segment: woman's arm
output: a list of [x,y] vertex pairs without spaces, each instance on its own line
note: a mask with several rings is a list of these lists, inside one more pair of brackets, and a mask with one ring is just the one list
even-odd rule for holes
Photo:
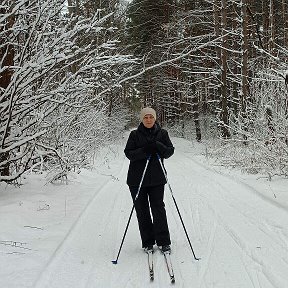
[[147,154],[144,151],[143,147],[138,147],[135,140],[135,133],[133,130],[130,134],[124,150],[124,152],[127,158],[131,161],[135,161],[145,159],[147,158]]
[[158,150],[162,157],[166,159],[173,155],[174,153],[174,147],[170,139],[167,131],[163,129],[162,132],[162,138],[160,143],[160,141],[156,141],[156,145]]

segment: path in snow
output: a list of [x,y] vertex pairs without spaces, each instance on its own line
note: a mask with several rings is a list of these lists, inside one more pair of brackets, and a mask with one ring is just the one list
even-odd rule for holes
[[[172,241],[172,258],[176,280],[175,287],[222,288],[286,288],[288,284],[288,250],[287,207],[261,196],[261,191],[249,186],[239,178],[217,173],[192,153],[197,147],[184,140],[174,139],[176,154],[165,162],[169,180],[193,246],[196,256],[202,259],[196,262],[191,252],[168,188],[166,186],[166,206]],[[128,165],[128,159],[120,157],[122,163],[112,179],[101,187],[60,245],[32,286],[39,288],[100,288],[119,287],[123,288],[152,287],[166,287],[170,285],[163,257],[158,250],[155,254],[155,281],[150,283],[148,275],[147,259],[141,247],[135,214],[133,216],[117,266],[112,264],[111,260],[115,259],[132,206],[132,202],[125,182]]]

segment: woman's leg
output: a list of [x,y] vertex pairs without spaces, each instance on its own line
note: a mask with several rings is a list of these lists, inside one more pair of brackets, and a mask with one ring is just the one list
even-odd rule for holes
[[164,201],[163,202],[164,194],[164,185],[158,185],[160,186],[149,187],[149,193],[148,191],[149,197],[150,205],[153,217],[153,223],[156,242],[158,246],[170,245],[171,243],[170,239],[170,235],[168,226],[166,213]]
[[[152,220],[151,217],[148,199],[148,195],[147,192],[148,188],[142,187],[138,196],[138,198],[135,202],[135,208],[137,216],[139,229],[141,237],[142,243],[142,247],[144,248],[155,244],[155,239]],[[134,201],[135,197],[137,193],[138,187],[129,187],[130,189],[131,195]]]

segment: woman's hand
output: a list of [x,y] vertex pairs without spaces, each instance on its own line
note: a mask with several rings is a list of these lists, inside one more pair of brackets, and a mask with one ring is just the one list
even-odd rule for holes
[[153,142],[150,142],[143,147],[143,149],[146,153],[150,155],[158,153],[157,152],[157,148],[156,141],[151,141]]

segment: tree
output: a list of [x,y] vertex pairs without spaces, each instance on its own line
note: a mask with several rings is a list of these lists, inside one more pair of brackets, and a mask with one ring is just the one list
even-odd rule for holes
[[13,72],[14,60],[14,45],[9,41],[12,37],[12,28],[15,22],[15,15],[11,14],[11,10],[13,9],[13,6],[3,5],[0,9],[0,16],[3,20],[2,24],[0,27],[0,35],[1,43],[3,43],[0,48],[1,69],[0,74],[0,106],[0,113],[1,125],[0,134],[1,138],[0,165],[0,175],[7,176],[9,175],[9,151],[6,150],[6,145],[4,139],[10,136],[10,126],[12,105],[11,101],[9,104],[9,95],[4,95],[4,91],[9,87],[11,80]]
[[[127,38],[130,44],[130,51],[137,57],[142,58],[143,66],[139,68],[150,66],[159,62],[161,55],[155,45],[162,41],[159,39],[164,39],[165,35],[165,24],[169,22],[170,16],[173,10],[174,0],[163,0],[159,1],[145,0],[133,0],[128,8]],[[157,109],[158,87],[157,89],[158,71],[154,70],[150,70],[145,73],[138,79],[138,83],[136,85],[140,98],[145,105],[153,105]]]
[[[248,42],[248,17],[247,4],[248,0],[241,0],[240,4],[242,20],[242,42],[241,53],[242,51],[241,59],[241,90],[241,99],[240,103],[241,105],[240,109],[241,113],[241,118],[244,123],[244,131],[247,131],[247,102],[249,89],[248,91],[249,84],[248,81],[248,55],[249,51]],[[246,141],[248,136],[244,134],[244,140]]]
[[229,130],[228,115],[228,105],[227,100],[228,96],[227,83],[227,75],[228,71],[227,60],[228,55],[227,54],[228,47],[227,24],[227,4],[226,0],[221,0],[221,32],[222,34],[221,65],[221,111],[220,115],[221,115],[220,119],[221,127],[221,132],[222,137],[227,138],[231,137],[230,136]]
[[[101,138],[102,144],[111,134],[103,132],[111,123],[107,111],[108,104],[106,95],[121,88],[119,82],[125,77],[126,69],[131,62],[130,57],[115,52],[118,43],[114,38],[110,23],[110,14],[102,16],[91,12],[90,17],[67,15],[62,0],[41,0],[40,3],[27,0],[21,1],[11,10],[6,9],[4,17],[0,17],[1,38],[9,36],[9,40],[5,38],[4,50],[1,50],[1,69],[6,77],[7,83],[1,91],[1,140],[1,181],[13,181],[28,169],[44,162],[45,166],[54,169],[58,168],[62,171],[67,171],[91,158]],[[7,67],[3,65],[7,59],[7,51],[13,51],[9,55],[13,67]],[[99,113],[102,117],[101,126],[95,124],[100,122],[96,116],[90,116]],[[2,7],[9,7],[10,1],[5,0]],[[9,174],[4,172],[3,167],[9,166]],[[15,19],[9,26],[6,19]],[[111,124],[118,126],[121,122],[121,117],[119,121]]]

